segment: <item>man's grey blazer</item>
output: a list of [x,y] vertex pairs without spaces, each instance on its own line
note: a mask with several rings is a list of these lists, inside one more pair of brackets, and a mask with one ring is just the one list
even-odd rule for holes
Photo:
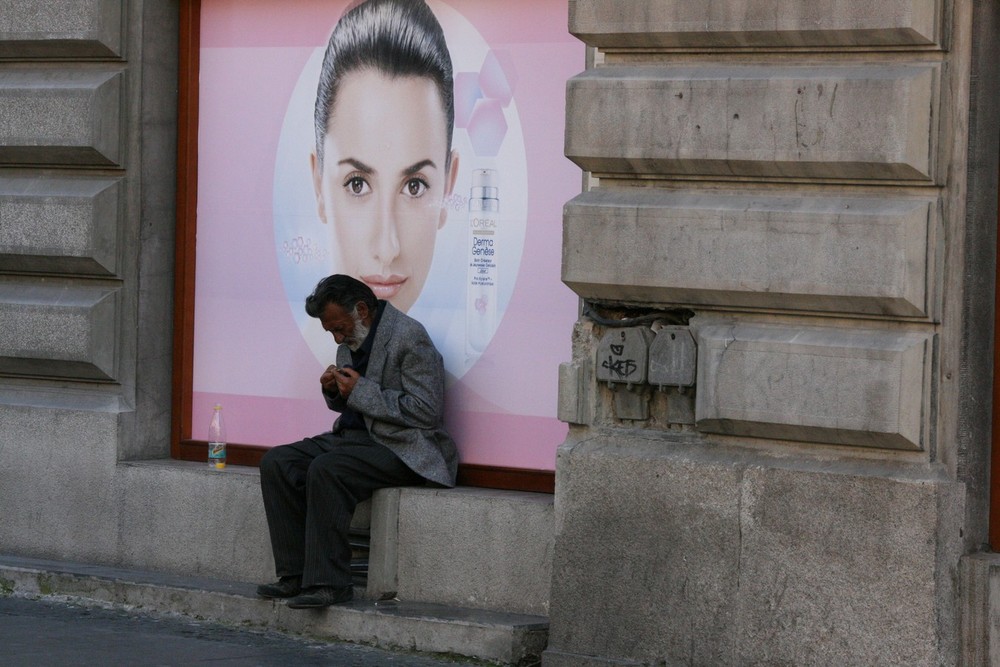
[[[422,324],[387,303],[376,330],[365,375],[359,379],[347,400],[324,393],[328,407],[341,413],[346,405],[362,414],[372,439],[390,449],[415,472],[432,482],[446,486],[455,486],[458,456],[455,444],[443,427],[445,380],[443,361]],[[337,366],[345,366],[351,363],[350,349],[342,343],[337,350]]]

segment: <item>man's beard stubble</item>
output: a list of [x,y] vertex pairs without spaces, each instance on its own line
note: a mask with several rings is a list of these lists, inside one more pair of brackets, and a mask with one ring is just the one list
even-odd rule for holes
[[370,327],[366,326],[357,312],[357,308],[351,313],[354,325],[354,330],[349,338],[345,342],[351,351],[357,351],[365,341],[370,331]]

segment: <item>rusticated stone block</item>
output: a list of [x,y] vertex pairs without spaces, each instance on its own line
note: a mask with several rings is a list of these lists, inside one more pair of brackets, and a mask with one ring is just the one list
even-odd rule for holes
[[741,499],[741,572],[736,613],[740,620],[735,633],[741,665],[957,665],[945,631],[957,619],[950,601],[954,594],[964,512],[962,485],[935,471],[877,475],[861,466],[831,466],[826,471],[754,466],[745,470]]
[[0,281],[0,362],[0,374],[38,376],[107,381],[114,380],[115,370],[119,288],[112,286],[93,285],[51,280],[27,281],[10,278]]
[[0,164],[95,166],[121,166],[121,101],[122,73],[118,71],[81,69],[77,70],[57,70],[35,67],[18,67],[0,70]]
[[772,308],[929,318],[933,312],[934,260],[933,246],[938,218],[936,200],[924,198],[814,198],[723,194],[712,192],[667,192],[651,189],[592,190],[576,197],[564,208],[563,281],[584,298],[635,302]]
[[940,6],[938,0],[809,0],[732,0],[722,3],[692,2],[688,0],[569,0],[569,31],[590,46],[610,48],[665,48],[790,47],[927,46],[940,42]]
[[602,67],[583,72],[568,82],[565,155],[581,167],[597,173],[673,176],[845,179],[864,181],[881,180],[928,182],[936,178],[934,119],[938,117],[937,64],[859,67],[845,66],[732,66]]
[[121,183],[118,179],[99,178],[0,177],[0,270],[19,272],[69,273],[110,276],[116,273],[118,248],[116,231],[119,217]]
[[740,469],[728,463],[710,466],[678,455],[681,444],[662,440],[633,438],[627,430],[610,434],[590,434],[576,442],[572,437],[560,447],[556,467],[559,483],[552,575],[549,643],[544,664],[569,665],[723,665],[733,650],[730,628],[734,625],[739,578],[739,510]]
[[943,637],[955,614],[952,598],[963,522],[962,485],[925,466],[891,466],[891,472],[850,459],[811,461],[786,450],[774,455],[683,437],[654,438],[622,430],[572,437],[560,447],[557,463],[558,486],[549,642],[543,663],[557,667],[663,665],[923,665],[956,664]]
[[698,326],[698,388],[696,402],[696,427],[702,431],[745,436],[884,448],[921,450],[927,447],[933,338],[928,334],[871,330],[769,326],[748,324]]
[[0,58],[116,58],[122,56],[122,0],[75,0],[71,2],[40,2],[36,0],[0,0]]

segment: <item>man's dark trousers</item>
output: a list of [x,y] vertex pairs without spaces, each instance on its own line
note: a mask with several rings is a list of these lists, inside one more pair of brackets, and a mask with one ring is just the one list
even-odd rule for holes
[[261,488],[278,577],[302,575],[302,588],[316,586],[346,587],[351,585],[349,529],[356,504],[369,498],[379,488],[421,484],[424,480],[409,468],[388,448],[373,441],[365,430],[350,430],[337,434],[327,433],[294,443],[273,448],[264,455],[260,465]]

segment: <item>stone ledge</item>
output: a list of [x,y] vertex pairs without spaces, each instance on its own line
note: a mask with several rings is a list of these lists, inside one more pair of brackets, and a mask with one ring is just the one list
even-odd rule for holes
[[[553,495],[469,487],[454,488],[409,487],[381,489],[355,513],[355,528],[371,527],[371,538],[367,598],[377,599],[391,593],[405,599],[450,606],[545,616],[548,612],[554,527]],[[149,569],[254,582],[273,577],[273,566],[256,467],[228,466],[221,474],[200,463],[167,459],[119,462],[116,480],[123,508],[119,529],[118,563],[137,564]],[[206,512],[205,507],[226,507],[226,512]],[[230,562],[229,554],[240,554],[240,559]]]
[[373,499],[371,514],[371,551],[367,596],[376,599],[388,593],[398,593],[401,597],[434,603],[533,615],[548,614],[554,527],[554,496],[547,494],[464,487],[453,488],[405,487],[378,490]]
[[511,614],[397,600],[379,601],[358,600],[321,611],[295,611],[276,601],[256,598],[252,584],[206,578],[56,561],[0,556],[0,594],[30,597],[56,595],[148,613],[174,613],[221,623],[372,645],[389,649],[404,649],[432,653],[449,653],[511,666],[536,662],[547,642],[548,620],[543,616]]

